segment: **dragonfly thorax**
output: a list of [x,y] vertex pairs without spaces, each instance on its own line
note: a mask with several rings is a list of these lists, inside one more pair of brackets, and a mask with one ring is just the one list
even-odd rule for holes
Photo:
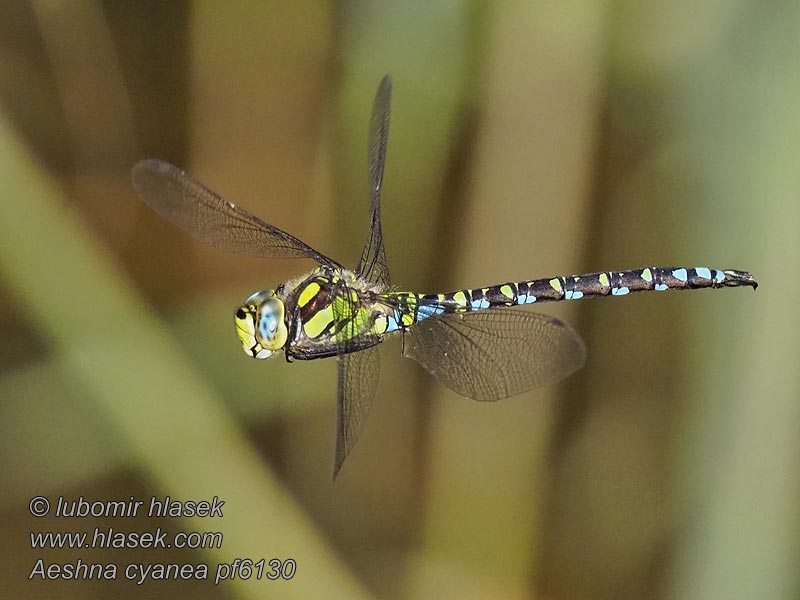
[[275,295],[274,290],[265,290],[251,295],[242,306],[237,309],[234,316],[237,335],[243,345],[243,349],[248,355],[258,359],[265,359],[271,357],[285,346],[288,336],[287,328],[285,322],[285,307],[283,301]]

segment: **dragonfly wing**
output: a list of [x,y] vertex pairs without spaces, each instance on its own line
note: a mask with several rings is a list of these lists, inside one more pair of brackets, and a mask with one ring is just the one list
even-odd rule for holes
[[333,477],[337,476],[345,460],[356,444],[367,418],[373,402],[378,382],[380,362],[377,344],[382,340],[379,335],[371,331],[374,307],[344,279],[340,279],[335,289],[332,304],[333,325],[332,338],[329,342],[330,348],[337,351],[338,381],[336,449]]
[[405,338],[403,355],[417,361],[442,383],[457,393],[479,401],[494,401],[558,381],[583,366],[585,359],[585,348],[581,337],[565,323],[552,317],[527,311],[503,308],[494,310],[439,315],[417,323]]
[[391,79],[387,74],[381,82],[375,98],[369,126],[368,153],[370,178],[371,210],[370,227],[357,268],[356,273],[369,281],[381,283],[388,289],[391,285],[382,235],[380,209],[381,192],[386,155],[390,119],[392,84]]
[[338,356],[338,389],[336,446],[333,478],[337,476],[345,460],[355,446],[371,408],[378,382],[380,363],[380,357],[377,347],[372,347],[365,350]]
[[155,159],[148,159],[135,164],[132,171],[132,183],[141,199],[158,214],[198,239],[220,249],[235,253],[258,257],[281,258],[311,258],[324,265],[338,267],[338,264],[291,235],[263,221],[212,191],[187,173],[168,163]]

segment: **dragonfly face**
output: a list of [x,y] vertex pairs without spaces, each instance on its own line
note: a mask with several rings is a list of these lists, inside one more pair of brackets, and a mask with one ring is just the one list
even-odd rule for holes
[[265,290],[254,294],[247,299],[243,305],[236,310],[234,317],[237,335],[243,346],[244,351],[250,356],[259,359],[269,358],[284,347],[288,337],[288,333],[284,318],[286,313],[283,301],[276,296],[273,290]]

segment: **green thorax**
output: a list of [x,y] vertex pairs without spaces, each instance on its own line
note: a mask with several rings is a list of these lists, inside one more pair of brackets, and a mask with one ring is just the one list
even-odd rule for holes
[[382,301],[382,290],[377,286],[358,278],[351,270],[319,267],[307,274],[278,287],[276,293],[282,300],[286,308],[285,320],[289,333],[286,351],[288,358],[313,359],[361,350],[382,342],[382,324],[393,310]]

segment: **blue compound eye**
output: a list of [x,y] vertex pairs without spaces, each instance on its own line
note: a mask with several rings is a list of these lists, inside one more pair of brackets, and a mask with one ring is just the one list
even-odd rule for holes
[[254,293],[249,297],[245,301],[245,305],[257,306],[261,304],[274,297],[274,290],[263,290]]
[[277,320],[274,313],[265,313],[262,314],[259,326],[259,332],[263,338],[270,339],[274,337],[277,329]]
[[259,341],[264,348],[273,351],[278,350],[285,345],[288,335],[287,329],[284,320],[284,307],[283,303],[279,298],[271,297],[263,302],[258,309],[258,333]]

